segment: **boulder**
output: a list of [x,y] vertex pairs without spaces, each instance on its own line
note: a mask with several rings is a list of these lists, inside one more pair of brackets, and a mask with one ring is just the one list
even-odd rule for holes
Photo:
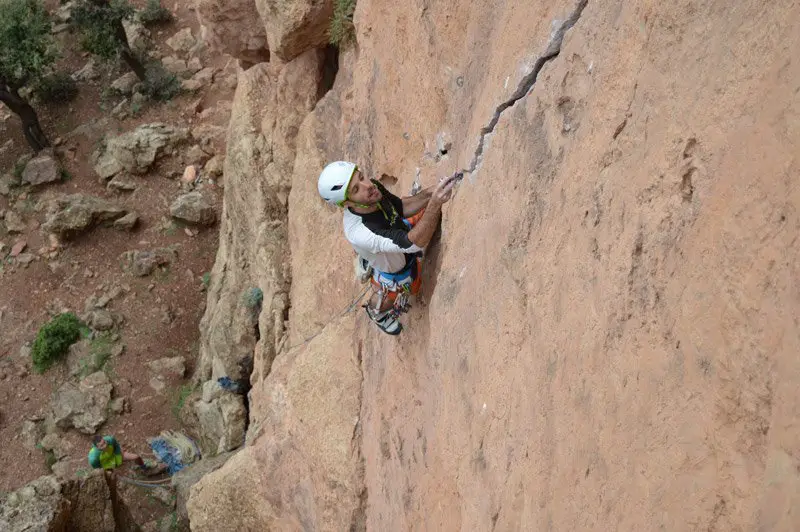
[[196,44],[196,40],[192,34],[191,28],[184,28],[176,33],[166,41],[167,46],[177,53],[182,54],[188,54]]
[[200,70],[193,75],[191,79],[197,82],[202,86],[208,86],[213,82],[215,73],[215,69],[211,67],[207,67]]
[[197,17],[201,27],[201,38],[220,53],[228,54],[250,64],[254,64],[269,61],[270,55],[264,25],[260,18],[253,0],[197,0],[195,4],[197,9]]
[[181,379],[184,377],[186,369],[186,361],[184,356],[177,356],[175,357],[167,357],[155,360],[147,363],[148,368],[154,373],[163,377]]
[[112,400],[109,404],[109,408],[112,413],[119,415],[130,411],[130,407],[127,399],[123,397],[119,397]]
[[139,21],[135,19],[124,19],[122,23],[125,31],[128,42],[131,48],[143,51],[148,48],[150,37],[150,31]]
[[56,426],[62,429],[73,427],[86,434],[94,434],[99,426],[103,424],[107,418],[108,405],[111,399],[113,386],[104,372],[98,371],[86,377],[77,384],[69,381],[60,386],[55,393],[51,403],[51,412],[52,420]]
[[162,64],[165,69],[169,72],[174,74],[180,77],[188,77],[189,73],[189,69],[186,61],[182,59],[178,58],[174,56],[169,56],[162,59]]
[[71,504],[61,494],[62,487],[55,476],[45,476],[33,481],[25,486],[6,495],[0,496],[0,530],[7,532],[40,531],[58,531],[66,529]]
[[45,149],[27,163],[22,173],[22,182],[33,185],[41,185],[61,181],[61,169],[52,149]]
[[55,11],[53,15],[56,21],[60,23],[65,23],[71,21],[72,13],[76,3],[73,1],[69,1],[59,6]]
[[52,451],[56,458],[60,460],[66,457],[73,448],[69,441],[63,438],[57,432],[53,432],[45,435],[40,442],[41,448],[46,451]]
[[192,57],[187,63],[187,67],[190,73],[194,74],[198,72],[203,69],[203,66],[200,59],[197,57]]
[[93,373],[101,369],[96,363],[91,351],[91,341],[85,339],[74,343],[69,347],[68,354],[66,358],[66,363],[68,370],[70,376],[76,376],[83,372]]
[[124,216],[128,212],[110,202],[97,197],[80,194],[60,196],[50,201],[48,205],[46,220],[42,227],[46,231],[67,238],[89,229],[97,225],[110,223]]
[[16,261],[21,264],[25,266],[29,265],[32,261],[36,260],[36,256],[31,253],[21,253],[16,257]]
[[30,420],[25,420],[22,425],[21,436],[23,447],[31,451],[35,451],[37,445],[44,434],[44,430],[41,422],[38,422]]
[[185,152],[184,159],[184,163],[190,165],[203,165],[211,156],[203,150],[199,145],[194,145]]
[[112,329],[115,325],[114,319],[110,312],[101,308],[99,309],[95,309],[89,312],[84,321],[93,329],[97,331],[106,331]]
[[115,159],[113,155],[107,151],[102,151],[98,150],[92,153],[91,160],[94,170],[101,179],[107,180],[110,179],[124,170],[124,169],[121,163]]
[[16,177],[9,173],[9,174],[0,175],[0,195],[6,196],[10,193],[11,189],[20,185],[20,181]]
[[171,217],[194,224],[209,226],[214,224],[216,220],[216,214],[213,207],[205,200],[200,192],[190,192],[179,197],[174,201],[170,208]]
[[18,257],[24,250],[27,246],[27,242],[23,240],[19,240],[11,247],[10,254],[11,257]]
[[223,173],[223,166],[224,162],[222,157],[216,155],[209,159],[204,166],[204,170],[206,174],[210,177],[220,177]]
[[197,177],[197,168],[193,165],[188,165],[185,169],[181,178],[181,181],[183,184],[190,185],[194,183]]
[[124,231],[132,231],[136,226],[138,224],[139,218],[138,214],[131,212],[119,219],[114,222],[113,227],[116,229]]
[[131,72],[127,72],[111,83],[110,88],[115,91],[126,96],[130,96],[133,92],[133,88],[139,83],[139,79],[135,73]]
[[234,450],[244,444],[247,413],[242,396],[230,392],[226,392],[209,403],[201,400],[195,401],[192,406],[194,413],[197,417],[198,427],[203,455],[214,455]]
[[24,232],[28,228],[22,216],[15,211],[11,210],[8,210],[5,215],[4,220],[5,225],[9,233],[20,233]]
[[[161,123],[152,123],[139,126],[134,130],[108,140],[105,146],[98,149],[92,156],[95,162],[95,169],[101,177],[109,177],[119,172],[118,166],[134,174],[141,174],[146,173],[156,160],[165,155],[171,155],[176,145],[188,139],[189,133],[187,129],[174,127]],[[102,172],[98,171],[98,165],[102,162],[101,168]]]
[[138,277],[143,277],[151,274],[156,267],[169,264],[177,260],[177,254],[175,250],[168,248],[159,248],[151,251],[145,250],[127,251],[120,256],[123,270],[132,274]]
[[138,183],[130,175],[124,174],[118,174],[109,181],[107,187],[109,190],[124,191],[134,191],[138,187]]
[[90,59],[82,68],[72,74],[71,76],[73,80],[81,82],[90,81],[100,78],[101,74],[94,59]]
[[209,151],[215,152],[219,151],[216,147],[221,147],[225,145],[226,132],[226,128],[212,124],[202,124],[192,129],[192,137],[199,142],[202,148]]
[[269,50],[285,61],[289,61],[306,51],[326,45],[329,39],[328,32],[333,12],[334,0],[294,0],[288,3],[283,0],[256,0],[256,6],[266,29]]
[[114,107],[111,112],[112,116],[120,120],[126,119],[129,115],[128,109],[129,107],[129,102],[127,97]]
[[191,79],[181,81],[181,87],[183,91],[194,93],[204,87],[198,80]]

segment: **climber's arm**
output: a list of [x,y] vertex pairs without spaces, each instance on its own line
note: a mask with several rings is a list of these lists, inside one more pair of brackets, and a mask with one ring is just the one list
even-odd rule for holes
[[430,186],[420,191],[415,195],[403,198],[402,197],[403,217],[407,218],[413,216],[426,207],[433,193],[435,186]]

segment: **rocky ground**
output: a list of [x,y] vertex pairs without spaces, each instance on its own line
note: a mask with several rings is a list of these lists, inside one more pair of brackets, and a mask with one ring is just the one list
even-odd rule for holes
[[[760,2],[543,1],[359,2],[351,41],[332,49],[325,34],[335,2],[310,0],[197,0],[206,43],[240,61],[234,97],[227,105],[228,69],[201,96],[119,121],[113,114],[98,128],[64,127],[59,152],[73,177],[69,182],[10,188],[5,225],[15,229],[2,286],[28,311],[12,315],[3,391],[21,411],[4,408],[3,437],[24,445],[51,447],[56,471],[81,462],[89,432],[98,426],[119,431],[140,450],[144,437],[174,422],[167,407],[186,370],[197,384],[179,409],[183,426],[202,435],[203,460],[176,478],[175,519],[194,530],[796,530],[800,500],[798,287],[800,252],[798,149],[800,12],[795,4]],[[415,301],[399,339],[379,332],[353,303],[364,289],[353,278],[353,252],[341,234],[341,212],[319,200],[315,179],[327,161],[346,158],[402,195],[417,175],[424,186],[459,169],[467,172],[444,211],[441,233],[425,252],[422,298]],[[98,333],[46,376],[31,376],[18,353],[47,315],[48,305],[75,309]],[[0,520],[29,507],[31,515],[81,521],[84,515],[57,512],[75,496],[73,484],[44,479],[4,497]],[[222,204],[207,161],[193,189],[189,157],[205,157],[204,124],[229,113]],[[216,232],[218,244],[196,347],[188,344],[202,308],[201,273],[209,270]],[[4,454],[3,466],[27,481],[41,471]],[[52,164],[44,158],[19,175],[39,182]],[[98,372],[86,351],[108,348],[111,363]],[[144,502],[130,508],[151,529],[158,525]],[[142,218],[131,233],[122,220],[132,210]],[[139,184],[135,193],[106,191],[110,181],[118,188]],[[182,70],[186,54],[165,63]],[[71,186],[85,195],[58,199]]]
[[[133,45],[145,47],[182,81],[184,93],[165,103],[147,101],[137,90],[136,79],[119,66],[98,63],[76,49],[76,38],[62,27],[56,36],[63,48],[58,67],[78,79],[79,97],[67,105],[40,105],[40,119],[55,148],[32,159],[15,117],[0,107],[0,271],[0,439],[8,444],[0,455],[0,491],[10,491],[52,470],[62,479],[85,475],[91,433],[114,433],[128,450],[149,455],[146,438],[179,426],[176,414],[190,387],[188,381],[198,349],[199,328],[216,247],[223,184],[222,164],[231,98],[236,85],[236,60],[210,52],[200,39],[193,7],[174,5],[175,22],[148,30],[140,25],[127,28]],[[74,345],[67,360],[40,376],[31,370],[30,346],[39,328],[55,313],[69,310],[80,316],[92,329],[91,336]],[[152,497],[127,490],[137,522],[145,523],[172,510]],[[50,6],[62,21],[68,16],[65,7],[53,1]]]

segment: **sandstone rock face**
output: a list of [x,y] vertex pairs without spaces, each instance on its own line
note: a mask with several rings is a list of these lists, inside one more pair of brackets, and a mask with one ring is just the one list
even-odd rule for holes
[[206,458],[194,463],[175,474],[172,478],[171,485],[175,488],[176,502],[176,509],[178,517],[178,526],[180,530],[188,529],[189,523],[189,518],[186,505],[189,497],[191,488],[202,478],[206,475],[222,467],[235,453],[224,453],[211,458]]
[[87,230],[97,225],[110,223],[124,216],[128,212],[114,204],[100,198],[79,194],[59,196],[48,203],[46,222],[42,226],[45,231],[68,238]]
[[10,532],[21,532],[31,530],[47,531],[54,530],[64,530],[68,520],[69,502],[61,496],[61,485],[54,476],[41,477],[16,491],[0,497],[0,529]]
[[328,41],[328,31],[333,13],[333,0],[295,0],[291,2],[286,2],[282,0],[254,0],[265,27],[270,51],[282,59],[288,61],[308,50],[326,45]]
[[252,64],[268,61],[270,56],[264,26],[260,19],[253,0],[196,0],[197,17],[201,27],[201,37],[217,50]]
[[359,523],[362,515],[358,469],[357,441],[353,440],[360,407],[359,393],[361,377],[352,337],[352,320],[344,319],[335,323],[306,347],[276,359],[272,373],[262,384],[262,396],[274,398],[265,408],[265,417],[258,420],[253,432],[253,443],[234,456],[220,469],[202,479],[192,488],[187,507],[192,530],[196,532],[223,530],[226,523],[234,522],[243,530],[305,529],[334,530],[350,530]]
[[[637,0],[621,5],[562,1],[491,5],[471,2],[433,3],[423,9],[377,0],[357,14],[359,53],[344,52],[335,86],[305,121],[297,138],[288,217],[292,283],[287,346],[304,340],[348,304],[357,288],[349,284],[352,255],[340,234],[341,213],[321,203],[313,186],[320,168],[333,157],[355,159],[368,175],[398,175],[395,193],[406,193],[419,166],[423,186],[463,168],[471,169],[444,210],[442,238],[428,250],[423,279],[424,302],[403,318],[406,328],[400,341],[385,336],[359,316],[350,344],[327,343],[316,363],[361,353],[362,387],[344,388],[361,399],[355,447],[360,448],[368,504],[345,503],[357,518],[344,524],[335,514],[324,515],[315,497],[326,492],[308,470],[317,470],[327,432],[306,425],[282,439],[297,418],[315,420],[330,404],[302,417],[286,389],[296,351],[278,352],[265,337],[269,297],[259,320],[261,343],[229,342],[243,353],[255,352],[249,445],[223,467],[196,485],[188,505],[193,526],[210,531],[235,514],[245,528],[346,528],[355,521],[374,531],[413,528],[480,530],[677,529],[792,529],[800,497],[797,461],[788,450],[798,446],[800,338],[797,333],[800,196],[791,176],[798,174],[797,83],[800,71],[790,52],[800,46],[800,16],[797,6],[739,2],[735,11],[721,12],[711,5],[654,4]],[[229,266],[243,261],[230,235],[253,227],[245,215],[262,198],[226,189],[226,211],[217,266],[226,265],[229,278],[213,287],[206,316],[205,369],[235,351],[218,343],[225,308],[230,332],[253,326],[234,304],[253,279]],[[307,365],[304,391],[315,393],[335,379],[329,375],[314,377]],[[234,118],[230,145],[240,143],[246,128]],[[225,165],[226,179],[235,183],[241,174],[241,163]],[[577,20],[562,42],[554,39],[572,14]],[[314,459],[298,463],[288,439]],[[301,352],[343,325],[335,322]]]
[[[133,531],[137,529],[129,517],[127,521],[120,516],[120,522],[118,527],[115,518],[111,493],[102,472],[94,471],[86,479],[69,481],[62,485],[62,491],[64,498],[70,501],[71,509],[68,530],[108,532]],[[118,513],[127,513],[121,509]]]
[[[300,122],[315,104],[323,54],[313,50],[282,68],[259,64],[243,73],[236,92],[228,136],[229,141],[224,166],[226,181],[223,214],[220,221],[220,244],[209,290],[208,307],[201,324],[203,333],[195,377],[198,382],[228,376],[236,380],[250,375],[256,341],[255,328],[257,324],[263,348],[256,358],[265,358],[267,367],[274,356],[276,346],[283,335],[283,315],[288,303],[288,250],[286,246],[287,216],[286,207],[294,158],[295,139]],[[263,303],[260,316],[243,304],[243,295],[254,286],[263,290]],[[244,210],[240,199],[243,195],[251,199]]]
[[108,140],[105,147],[101,147],[93,153],[92,158],[96,172],[103,178],[109,178],[124,169],[133,174],[143,174],[151,167],[156,160],[164,155],[172,154],[176,145],[188,140],[189,136],[188,130],[183,128],[177,128],[161,123],[152,123],[139,126],[134,130]]
[[127,509],[120,503],[115,517],[111,494],[102,472],[94,471],[85,478],[62,482],[55,476],[44,476],[11,493],[0,496],[0,530],[7,532],[27,532],[31,531],[54,532],[68,531],[131,532],[138,530]]

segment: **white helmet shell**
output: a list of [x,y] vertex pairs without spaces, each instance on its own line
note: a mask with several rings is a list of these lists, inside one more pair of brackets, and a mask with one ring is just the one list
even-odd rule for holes
[[337,161],[327,165],[321,173],[318,182],[318,190],[323,199],[330,204],[342,206],[340,205],[346,200],[346,192],[352,177],[357,167],[354,163],[343,161]]

